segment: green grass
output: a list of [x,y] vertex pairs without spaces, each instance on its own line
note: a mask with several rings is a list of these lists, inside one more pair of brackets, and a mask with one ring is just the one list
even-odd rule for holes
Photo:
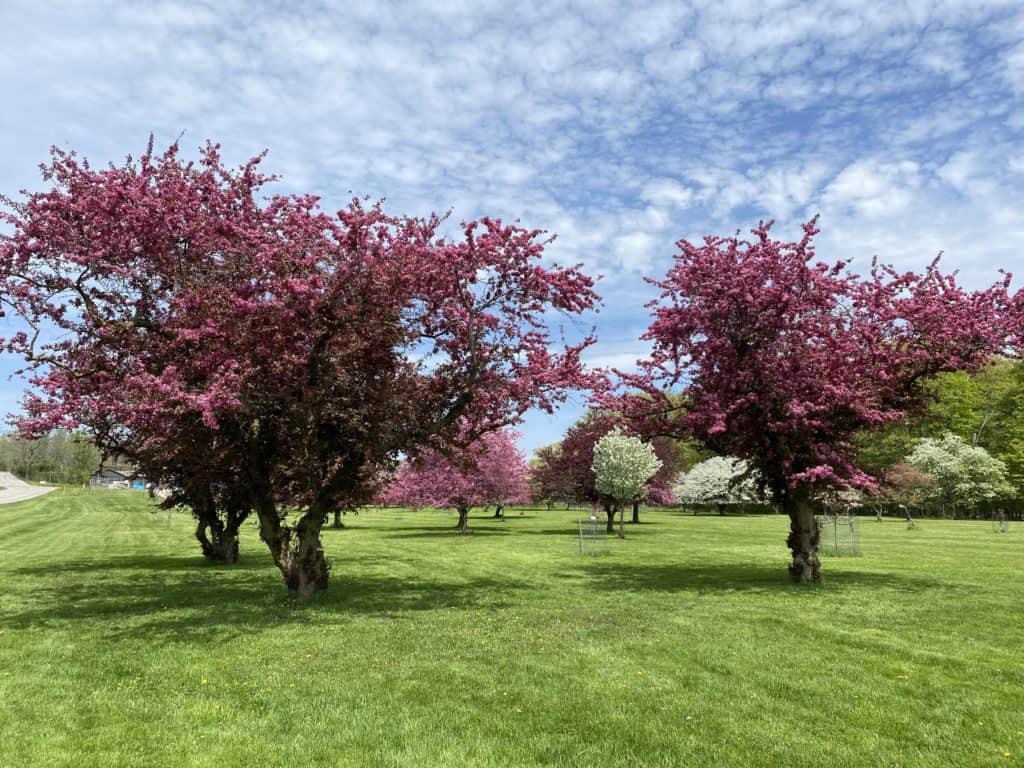
[[601,557],[577,555],[574,512],[511,512],[505,522],[471,518],[472,536],[453,535],[453,514],[368,511],[347,518],[348,530],[324,532],[334,569],[330,591],[308,606],[293,606],[253,528],[247,525],[238,567],[204,566],[185,516],[150,515],[143,493],[77,490],[0,508],[0,764],[14,766],[765,766],[990,766],[1019,764],[1024,753],[1024,527],[997,536],[988,523],[921,521],[913,532],[897,521],[862,520],[863,557],[826,559],[823,586],[797,589],[786,582],[785,521],[779,517],[719,518],[649,512]]

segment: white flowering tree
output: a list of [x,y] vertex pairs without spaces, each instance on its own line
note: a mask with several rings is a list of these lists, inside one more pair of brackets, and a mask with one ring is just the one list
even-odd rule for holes
[[971,446],[955,434],[947,433],[940,439],[927,438],[920,440],[907,458],[906,463],[930,476],[935,482],[934,486],[926,491],[926,497],[941,504],[944,513],[947,505],[954,509],[973,510],[979,502],[992,500],[1013,495],[1014,490],[1007,480],[1006,465],[982,448]]
[[716,456],[699,463],[681,477],[675,489],[676,494],[682,504],[715,505],[723,515],[726,506],[744,503],[755,503],[764,501],[758,490],[756,473],[752,472],[747,462],[734,457]]
[[596,478],[595,486],[597,491],[610,501],[605,505],[608,516],[608,532],[613,532],[615,511],[620,511],[619,537],[624,537],[623,518],[621,511],[625,505],[641,495],[647,481],[657,473],[663,464],[655,454],[653,446],[635,437],[626,436],[616,429],[602,437],[594,446],[592,467]]

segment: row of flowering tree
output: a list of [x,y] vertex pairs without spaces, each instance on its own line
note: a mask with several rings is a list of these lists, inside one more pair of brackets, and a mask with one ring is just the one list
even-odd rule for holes
[[5,350],[24,356],[33,390],[25,399],[21,433],[35,436],[60,427],[85,429],[104,452],[130,458],[149,479],[175,489],[169,501],[191,508],[205,554],[231,560],[237,554],[238,526],[250,515],[257,516],[262,537],[293,596],[304,598],[327,587],[329,571],[319,536],[329,512],[368,500],[382,471],[424,448],[475,438],[514,422],[529,408],[552,409],[571,390],[588,384],[579,358],[591,338],[556,349],[550,339],[549,318],[587,312],[598,301],[590,278],[577,268],[545,265],[543,233],[487,219],[450,226],[443,218],[394,216],[356,200],[333,216],[320,210],[315,196],[261,196],[271,177],[260,173],[258,157],[235,169],[224,166],[217,146],[207,144],[196,164],[180,158],[177,144],[159,155],[150,146],[141,158],[101,169],[58,149],[42,170],[50,188],[5,202],[0,239],[0,302],[28,326],[2,342]]
[[[1,344],[24,358],[33,390],[25,399],[21,434],[38,436],[56,428],[83,429],[105,453],[129,458],[150,478],[174,489],[167,502],[192,509],[204,555],[228,561],[237,557],[239,525],[252,514],[292,595],[305,598],[329,583],[319,532],[330,512],[369,500],[382,477],[403,456],[424,465],[434,457],[451,458],[535,407],[551,410],[572,390],[593,386],[579,359],[592,338],[554,348],[549,319],[585,313],[597,304],[592,280],[577,268],[545,265],[543,233],[485,218],[456,227],[439,217],[398,217],[358,200],[329,216],[312,196],[260,196],[269,180],[255,158],[236,170],[224,166],[217,146],[207,145],[196,163],[184,161],[176,146],[98,170],[71,153],[56,150],[43,172],[49,188],[6,203],[0,218],[0,303],[27,325]],[[874,487],[876,481],[857,465],[854,436],[900,420],[924,406],[928,380],[939,372],[974,370],[996,352],[1020,353],[1024,337],[1024,291],[1009,297],[1009,277],[987,290],[967,292],[934,264],[918,275],[876,265],[864,276],[815,259],[813,220],[796,243],[774,240],[767,224],[754,229],[752,239],[707,237],[702,243],[682,242],[651,309],[650,357],[597,395],[598,414],[541,457],[563,465],[564,495],[599,498],[592,446],[615,425],[653,441],[695,439],[713,452],[747,461],[766,497],[789,514],[792,579],[815,582],[820,576],[813,500],[836,489]],[[663,459],[661,485],[670,494],[673,472]]]

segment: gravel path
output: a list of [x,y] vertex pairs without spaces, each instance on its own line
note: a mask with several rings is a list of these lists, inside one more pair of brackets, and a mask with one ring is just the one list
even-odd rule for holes
[[30,485],[7,472],[0,472],[0,487],[4,488],[0,492],[0,504],[12,503],[29,499],[54,491],[56,487],[34,486]]

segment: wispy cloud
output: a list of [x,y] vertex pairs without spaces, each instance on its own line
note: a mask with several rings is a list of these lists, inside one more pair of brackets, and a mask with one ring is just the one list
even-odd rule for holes
[[[1024,179],[1024,14],[1018,1],[920,0],[904,3],[825,0],[811,4],[795,0],[644,2],[622,9],[609,4],[533,3],[464,2],[395,4],[191,2],[62,4],[8,0],[0,14],[0,45],[10,63],[3,71],[4,110],[0,113],[0,191],[39,185],[35,167],[52,144],[74,147],[97,162],[139,152],[151,131],[164,143],[184,132],[186,146],[215,138],[236,161],[269,147],[268,166],[283,173],[281,189],[319,192],[328,208],[340,206],[351,193],[386,198],[392,209],[413,213],[452,209],[456,220],[488,213],[559,233],[550,255],[603,274],[608,304],[597,320],[602,342],[595,355],[627,360],[646,321],[642,302],[654,293],[640,278],[665,272],[677,239],[748,228],[762,218],[776,218],[780,232],[797,233],[800,220],[822,212],[821,256],[867,258],[874,253],[903,266],[919,266],[943,249],[949,266],[979,284],[995,278],[995,265],[1014,266],[1024,244],[1024,221],[1017,210]],[[564,422],[527,431],[527,447],[554,439]]]

